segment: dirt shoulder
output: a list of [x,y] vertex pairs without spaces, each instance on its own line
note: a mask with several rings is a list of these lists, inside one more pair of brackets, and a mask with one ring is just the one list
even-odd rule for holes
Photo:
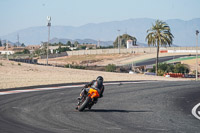
[[0,89],[22,87],[40,85],[56,84],[63,83],[87,82],[92,80],[96,78],[96,77],[100,75],[104,77],[105,81],[117,81],[138,80],[168,80],[172,81],[177,80],[184,80],[182,79],[166,78],[164,77],[150,76],[138,74],[113,73],[109,72],[94,71],[84,70],[71,69],[65,68],[61,68],[50,66],[43,66],[16,62],[10,61],[0,60]]

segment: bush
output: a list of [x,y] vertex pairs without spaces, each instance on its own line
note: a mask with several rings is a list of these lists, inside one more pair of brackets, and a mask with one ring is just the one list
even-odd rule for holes
[[116,65],[112,64],[108,64],[105,68],[106,71],[109,72],[114,72],[116,69]]
[[21,66],[21,63],[18,63],[19,66]]
[[158,71],[158,76],[163,76],[165,73],[165,71],[160,69]]
[[[196,70],[193,70],[192,74],[196,75]],[[200,74],[200,72],[197,73]]]
[[0,62],[0,66],[3,66],[2,62]]
[[[166,73],[170,73],[168,72],[177,73],[189,73],[189,69],[188,66],[184,65],[185,64],[180,64],[180,63],[175,65],[175,66],[172,64],[160,63],[158,66],[158,74],[159,76],[163,76],[165,72]],[[154,72],[155,74],[155,66],[153,66],[153,69],[150,69],[149,72]]]
[[64,66],[66,67],[64,68],[68,68],[81,69],[85,69],[87,67],[83,66],[75,65],[68,64]]
[[184,74],[185,73],[189,73],[189,69],[186,65],[182,64],[176,64],[174,70],[175,73],[183,73]]

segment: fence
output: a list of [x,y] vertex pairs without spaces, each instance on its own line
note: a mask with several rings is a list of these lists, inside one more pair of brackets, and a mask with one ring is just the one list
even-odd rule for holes
[[[48,57],[49,58],[54,58],[66,56],[69,54],[67,52],[63,52],[59,54],[49,54]],[[48,56],[44,55],[39,56],[42,58],[40,59],[43,59],[47,58],[47,57]]]
[[36,59],[10,59],[8,60],[19,62],[28,63],[33,64],[37,64],[38,62],[38,60]]

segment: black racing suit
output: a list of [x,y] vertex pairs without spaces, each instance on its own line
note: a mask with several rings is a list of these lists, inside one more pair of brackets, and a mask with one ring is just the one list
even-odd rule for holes
[[83,96],[84,92],[88,92],[90,88],[92,88],[98,91],[99,95],[99,98],[103,97],[104,87],[103,82],[97,82],[97,80],[94,80],[85,85],[83,89],[82,90],[81,94],[82,94]]

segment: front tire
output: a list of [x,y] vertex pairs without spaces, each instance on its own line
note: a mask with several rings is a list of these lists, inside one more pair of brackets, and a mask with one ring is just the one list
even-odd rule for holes
[[82,111],[86,108],[89,103],[91,99],[90,97],[86,97],[85,101],[80,105],[78,106],[78,110],[81,111]]

